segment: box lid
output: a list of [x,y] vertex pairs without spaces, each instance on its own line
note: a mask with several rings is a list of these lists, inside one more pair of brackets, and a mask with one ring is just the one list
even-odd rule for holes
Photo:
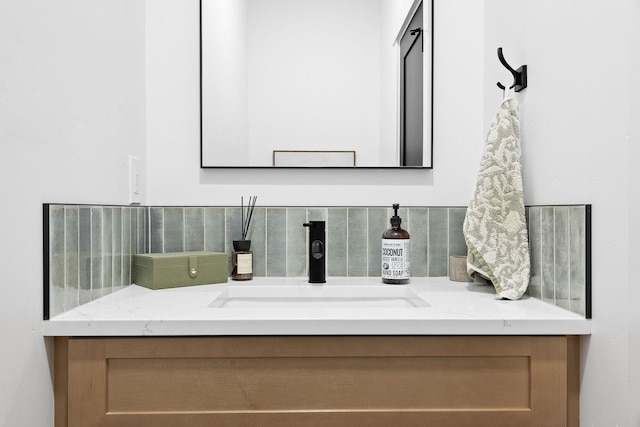
[[207,251],[189,251],[187,252],[153,253],[147,254],[138,254],[134,255],[134,262],[139,265],[146,266],[164,267],[179,266],[185,266],[189,264],[189,257],[197,256],[199,264],[218,263],[228,263],[228,257],[227,253]]

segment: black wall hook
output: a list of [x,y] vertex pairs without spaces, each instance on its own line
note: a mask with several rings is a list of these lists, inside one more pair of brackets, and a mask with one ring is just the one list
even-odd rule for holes
[[[509,70],[513,76],[514,82],[509,88],[509,90],[513,88],[515,92],[519,92],[527,87],[527,65],[523,65],[516,70],[515,70],[507,63],[505,59],[502,51],[502,47],[499,47],[497,50],[498,57],[503,66]],[[506,88],[502,83],[498,82],[497,85],[500,89],[505,90]]]

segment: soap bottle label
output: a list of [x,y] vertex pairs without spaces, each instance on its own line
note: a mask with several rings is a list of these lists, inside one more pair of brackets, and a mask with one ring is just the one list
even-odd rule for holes
[[382,279],[409,279],[410,275],[409,248],[410,239],[382,239]]

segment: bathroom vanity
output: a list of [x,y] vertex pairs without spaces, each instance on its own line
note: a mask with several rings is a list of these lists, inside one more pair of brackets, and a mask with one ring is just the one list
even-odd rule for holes
[[414,278],[410,286],[389,286],[367,278],[328,278],[325,285],[311,286],[302,278],[258,278],[249,283],[233,283],[154,291],[134,285],[45,321],[44,335],[55,336],[55,370],[56,426],[173,426],[177,425],[264,426],[391,426],[579,426],[579,336],[590,334],[590,322],[581,316],[530,297],[515,301],[496,300],[491,287],[451,282],[446,278]]

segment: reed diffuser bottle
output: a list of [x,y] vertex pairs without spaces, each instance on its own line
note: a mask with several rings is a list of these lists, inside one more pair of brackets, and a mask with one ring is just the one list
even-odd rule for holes
[[251,251],[251,241],[247,237],[257,197],[252,195],[249,199],[249,203],[245,210],[243,196],[241,199],[241,239],[233,241],[234,250],[232,253],[232,271],[231,276],[232,280],[244,281],[245,280],[252,280],[253,276],[253,251]]

